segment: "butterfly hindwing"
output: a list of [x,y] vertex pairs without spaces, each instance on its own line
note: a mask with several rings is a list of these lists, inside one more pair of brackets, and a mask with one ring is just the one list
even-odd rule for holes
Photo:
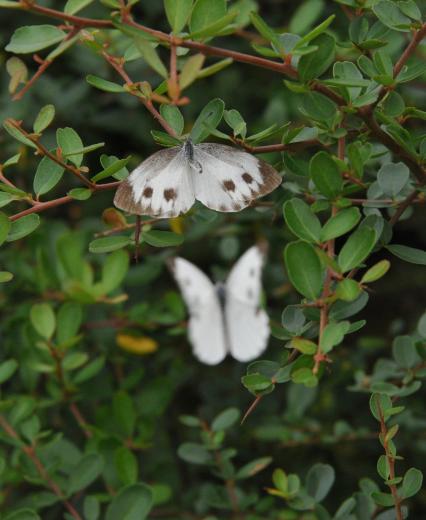
[[139,165],[119,187],[114,198],[114,204],[119,208],[133,214],[146,215],[157,217],[174,217],[188,211],[195,201],[194,190],[192,183],[192,177],[188,171],[189,168],[181,147],[173,147],[155,153]]
[[269,320],[265,311],[260,308],[261,286],[261,280],[264,254],[260,246],[254,246],[244,253],[234,266],[226,282],[226,300],[225,315],[230,353],[235,359],[244,362],[254,359],[260,355],[266,347],[270,333]]
[[215,287],[206,275],[193,264],[182,258],[176,257],[171,263],[171,270],[178,284],[185,302],[188,308],[190,317],[188,325],[188,334],[195,356],[203,363],[213,365],[221,362],[226,357],[226,343],[222,310]]
[[194,160],[201,165],[201,172],[191,171],[194,181],[195,197],[208,207],[221,212],[233,212],[238,211],[249,205],[255,198],[268,194],[282,183],[282,179],[274,168],[267,163],[248,153],[226,145],[207,143],[203,143],[194,146]]

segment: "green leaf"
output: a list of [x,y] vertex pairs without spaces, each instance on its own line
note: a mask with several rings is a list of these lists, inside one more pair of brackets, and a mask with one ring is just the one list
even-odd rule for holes
[[190,134],[191,139],[195,144],[201,142],[209,136],[212,130],[216,128],[222,119],[225,105],[221,99],[215,98],[208,103],[203,109],[195,121]]
[[94,0],[67,0],[67,1],[64,8],[64,13],[71,15],[73,15],[77,13],[92,3],[93,3]]
[[172,247],[180,245],[184,242],[184,237],[183,235],[168,231],[154,230],[150,230],[142,232],[142,239],[150,245],[156,247]]
[[295,369],[291,373],[291,381],[296,384],[302,384],[307,387],[310,388],[317,386],[318,382],[318,378],[314,375],[311,368],[304,367]]
[[321,151],[316,154],[311,160],[309,166],[310,176],[319,192],[329,199],[333,199],[339,195],[343,188],[343,181],[338,167],[336,163],[328,153]]
[[389,269],[391,264],[388,260],[382,260],[376,264],[366,271],[361,280],[361,283],[370,283],[375,281],[379,279],[385,275]]
[[195,54],[197,55],[190,56],[185,62],[181,70],[179,77],[179,85],[182,90],[186,88],[194,82],[197,78],[202,68],[203,64],[205,60],[205,56],[201,54]]
[[382,23],[393,30],[406,32],[410,30],[409,29],[411,24],[411,19],[405,16],[398,6],[398,4],[390,0],[383,0],[378,2],[373,5],[373,10],[376,15]]
[[162,116],[174,130],[179,137],[182,133],[184,128],[184,119],[178,107],[171,105],[164,104],[160,106],[160,113]]
[[252,23],[260,34],[267,40],[273,44],[276,49],[280,52],[284,50],[282,47],[280,40],[277,34],[257,13],[253,12],[249,14]]
[[14,276],[13,274],[7,271],[0,271],[0,283],[4,283],[8,282],[12,280]]
[[360,295],[361,289],[358,282],[354,280],[348,278],[341,281],[337,284],[335,293],[337,298],[341,300],[350,302],[354,300]]
[[261,471],[269,465],[273,461],[272,457],[261,457],[250,462],[246,464],[237,471],[235,478],[237,480],[245,479],[250,478]]
[[111,82],[93,75],[87,75],[86,78],[87,83],[88,83],[94,87],[106,92],[119,93],[125,93],[126,89],[121,85]]
[[321,14],[324,8],[324,0],[308,0],[297,6],[295,11],[291,18],[289,25],[289,31],[292,33],[299,34],[304,32],[312,26]]
[[287,245],[284,251],[284,258],[290,281],[297,291],[310,300],[314,300],[319,297],[322,286],[322,268],[319,258],[312,245],[302,241],[294,242]]
[[243,139],[246,137],[246,133],[247,127],[246,123],[240,113],[236,109],[232,109],[224,112],[224,118],[227,124],[233,129],[233,133],[235,137],[241,135]]
[[6,65],[6,69],[10,77],[9,86],[9,91],[11,94],[15,93],[19,85],[26,82],[28,77],[28,70],[26,65],[19,57],[13,56],[7,60]]
[[423,476],[422,472],[418,469],[414,468],[410,468],[405,474],[403,480],[401,489],[402,493],[402,498],[406,499],[415,495],[418,493],[422,486]]
[[124,168],[130,160],[132,156],[129,156],[123,159],[117,160],[92,177],[91,181],[95,183],[108,177],[112,176]]
[[388,395],[375,393],[371,395],[369,405],[370,403],[370,410],[372,414],[377,421],[381,421],[381,415],[385,416],[388,410],[392,409],[392,401]]
[[134,40],[136,46],[144,60],[148,63],[147,64],[161,76],[166,79],[168,76],[168,72],[152,43],[141,37],[135,37]]
[[7,238],[12,224],[7,215],[1,212],[0,213],[0,245],[4,243],[5,242]]
[[375,502],[377,504],[386,507],[390,507],[394,506],[394,499],[391,493],[386,493],[374,491],[371,495],[371,497]]
[[216,416],[211,425],[212,431],[216,432],[222,430],[226,430],[232,426],[239,420],[240,416],[240,411],[236,408],[228,408],[220,413],[220,414]]
[[401,162],[397,163],[388,163],[382,166],[378,172],[377,179],[380,187],[384,194],[391,197],[397,196],[403,189],[409,180],[410,172],[407,166]]
[[421,359],[417,352],[415,344],[413,338],[407,335],[405,336],[397,336],[394,340],[392,346],[392,353],[395,360],[398,365],[403,368],[407,369],[411,368],[421,361]]
[[126,446],[121,446],[115,451],[114,456],[114,462],[117,473],[117,475],[121,482],[125,485],[135,484],[138,479],[138,463],[136,458],[132,452]]
[[65,170],[62,166],[53,161],[48,156],[44,156],[39,163],[33,181],[33,187],[34,191],[38,197],[49,192],[52,189],[59,183]]
[[13,138],[27,146],[28,146],[34,149],[37,149],[37,147],[33,142],[23,135],[22,134],[18,129],[7,120],[6,119],[3,123],[4,128]]
[[320,238],[321,242],[323,242],[336,238],[345,234],[355,227],[361,218],[361,211],[357,208],[354,207],[341,210],[335,215],[331,217],[324,225],[321,231]]
[[51,339],[54,333],[56,326],[56,320],[54,312],[52,308],[49,304],[45,303],[36,304],[31,307],[30,314],[30,319],[32,324],[34,328],[38,333],[41,336],[47,340]]
[[[100,158],[100,162],[104,169],[106,169],[114,164],[115,164],[115,162],[119,160],[119,158],[113,155],[107,156],[109,155],[103,154],[102,154]],[[118,180],[122,180],[128,177],[129,173],[128,169],[124,166],[116,172],[112,174],[112,177]]]
[[78,463],[73,467],[70,473],[67,489],[68,494],[73,494],[87,487],[99,477],[103,469],[104,464],[102,459],[99,455],[92,453],[82,457]]
[[66,36],[65,32],[52,25],[35,25],[33,26],[23,26],[18,28],[13,34],[10,42],[5,49],[6,51],[18,54],[23,54],[35,52],[51,46],[63,40]]
[[123,488],[113,499],[106,512],[105,520],[145,520],[152,507],[152,492],[149,487],[141,483],[137,483]]
[[14,374],[18,367],[18,365],[17,361],[13,359],[8,359],[10,360],[5,361],[0,364],[0,384],[2,384],[8,380]]
[[309,495],[314,498],[316,502],[321,502],[328,494],[335,481],[335,471],[331,465],[318,463],[314,465],[308,472],[306,480],[306,490]]
[[319,220],[315,214],[311,210],[308,204],[297,198],[293,198],[293,199],[286,201],[283,208],[284,217],[287,225],[290,229],[297,237],[310,242],[318,243],[320,239],[321,229],[321,225]]
[[100,517],[100,505],[98,499],[94,496],[86,496],[84,500],[83,508],[84,518],[86,520],[98,520]]
[[34,132],[38,134],[40,133],[50,125],[54,118],[55,114],[55,108],[53,104],[48,104],[41,108],[35,120],[33,127]]
[[338,263],[342,271],[345,272],[360,266],[362,262],[366,259],[373,249],[376,242],[376,234],[375,230],[366,226],[362,226],[357,229],[348,239],[342,248],[338,256]]
[[325,20],[300,39],[296,44],[293,49],[294,50],[298,49],[305,46],[310,42],[317,39],[328,27],[332,23],[335,18],[335,15],[331,15]]
[[303,100],[302,105],[300,108],[301,112],[309,118],[321,122],[328,122],[333,121],[337,113],[337,105],[332,100],[317,92],[310,92],[303,95]]
[[291,341],[291,346],[303,354],[310,355],[316,354],[315,353],[317,349],[317,345],[313,342],[307,339],[300,337],[294,337]]
[[65,343],[73,338],[77,335],[82,322],[83,314],[81,305],[74,302],[66,302],[60,306],[57,316],[57,340],[59,344]]
[[230,25],[237,15],[236,11],[235,13],[230,12],[216,21],[200,30],[191,32],[188,36],[192,39],[204,39],[218,35],[222,34],[227,30],[232,31],[234,27]]
[[179,33],[185,26],[190,16],[193,2],[193,0],[164,0],[164,5],[166,13],[167,19],[172,29],[175,34]]
[[421,250],[407,246],[403,245],[395,244],[385,246],[392,254],[405,261],[411,263],[421,265],[426,265],[426,251]]
[[11,226],[7,240],[7,242],[11,242],[22,238],[28,235],[34,231],[38,227],[40,223],[40,217],[36,214],[33,213],[25,216],[13,222]]
[[136,421],[136,413],[132,399],[124,390],[117,391],[113,398],[113,416],[116,423],[116,427],[124,437],[131,437],[134,432]]
[[102,267],[102,272],[101,285],[103,293],[108,293],[116,289],[122,282],[128,270],[129,264],[129,256],[124,250],[117,250],[108,256]]
[[84,367],[80,370],[78,372],[73,381],[74,384],[78,385],[94,377],[101,371],[105,364],[105,359],[102,357],[100,357],[89,363]]
[[62,360],[62,367],[64,371],[71,371],[76,369],[80,367],[88,361],[89,357],[87,353],[81,352],[69,352]]
[[340,344],[343,340],[345,335],[348,331],[350,324],[346,320],[341,322],[330,322],[325,328],[321,337],[321,343],[320,341],[321,350],[325,353],[329,352],[336,346]]
[[64,128],[59,128],[56,133],[57,143],[61,150],[63,156],[69,158],[67,159],[77,167],[81,167],[80,166],[83,160],[83,153],[76,153],[76,151],[81,150],[84,146],[82,141],[80,137],[76,131],[71,128],[68,127]]
[[76,200],[86,200],[90,198],[92,194],[91,190],[87,188],[74,188],[67,193],[67,195],[75,199]]
[[177,453],[180,458],[185,461],[193,464],[197,464],[201,465],[209,463],[211,460],[211,456],[209,452],[203,445],[190,442],[179,445]]
[[271,378],[259,373],[251,373],[242,377],[242,383],[251,393],[255,394],[269,390],[272,387]]
[[89,251],[93,253],[107,253],[121,249],[132,243],[132,240],[127,236],[110,236],[93,240],[89,245]]
[[[41,518],[34,509],[24,508],[22,509],[16,510],[10,514],[4,517],[4,520],[41,520]],[[2,6],[0,1],[0,7]]]
[[191,14],[189,26],[191,34],[202,30],[226,15],[226,0],[196,0]]
[[21,155],[21,153],[18,153],[6,160],[3,164],[3,168],[5,168],[9,166],[17,164],[19,162]]
[[330,66],[333,63],[335,55],[335,42],[334,38],[326,34],[322,34],[312,41],[312,45],[319,47],[317,51],[304,55],[300,59],[298,65],[298,71],[300,80],[305,83],[313,79],[320,77]]

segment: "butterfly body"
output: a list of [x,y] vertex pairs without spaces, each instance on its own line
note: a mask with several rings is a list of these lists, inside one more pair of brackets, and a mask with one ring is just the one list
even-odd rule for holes
[[228,353],[238,360],[244,362],[254,359],[266,348],[270,330],[268,317],[259,304],[261,289],[261,276],[263,261],[263,252],[257,245],[247,251],[237,262],[231,271],[225,283],[213,284],[206,275],[193,264],[182,258],[174,258],[171,269],[181,291],[189,311],[188,335],[195,355],[201,362],[212,365],[220,363]]
[[123,181],[116,192],[114,203],[117,207],[130,213],[165,218],[175,217],[188,211],[197,199],[210,209],[225,212],[239,211],[248,205],[256,198],[267,194],[281,184],[281,178],[274,168],[264,161],[248,153],[226,145],[211,143],[194,144],[189,139],[181,146],[160,150],[148,158]]

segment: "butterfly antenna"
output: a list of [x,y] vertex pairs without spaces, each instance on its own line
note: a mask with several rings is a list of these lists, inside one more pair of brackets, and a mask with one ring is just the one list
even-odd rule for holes
[[136,215],[135,235],[134,234],[135,245],[134,258],[135,262],[139,262],[139,251],[140,241],[141,223],[141,219],[140,215]]

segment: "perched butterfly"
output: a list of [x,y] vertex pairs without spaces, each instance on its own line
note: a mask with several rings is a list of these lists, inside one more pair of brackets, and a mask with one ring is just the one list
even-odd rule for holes
[[210,143],[193,144],[189,139],[183,145],[158,151],[141,163],[118,188],[114,200],[115,206],[130,213],[138,215],[148,215],[161,218],[175,217],[188,211],[197,199],[210,209],[223,212],[231,212],[240,211],[258,197],[268,194],[281,184],[282,179],[275,169],[264,161],[248,153],[226,145]]
[[260,246],[254,246],[247,250],[234,265],[225,283],[214,285],[205,274],[189,261],[179,257],[172,260],[170,267],[188,307],[190,316],[188,327],[188,334],[195,356],[203,363],[213,365],[221,362],[229,352],[238,361],[245,362],[258,357],[266,347],[270,332],[268,316],[259,304],[261,289],[261,278],[264,255]]

